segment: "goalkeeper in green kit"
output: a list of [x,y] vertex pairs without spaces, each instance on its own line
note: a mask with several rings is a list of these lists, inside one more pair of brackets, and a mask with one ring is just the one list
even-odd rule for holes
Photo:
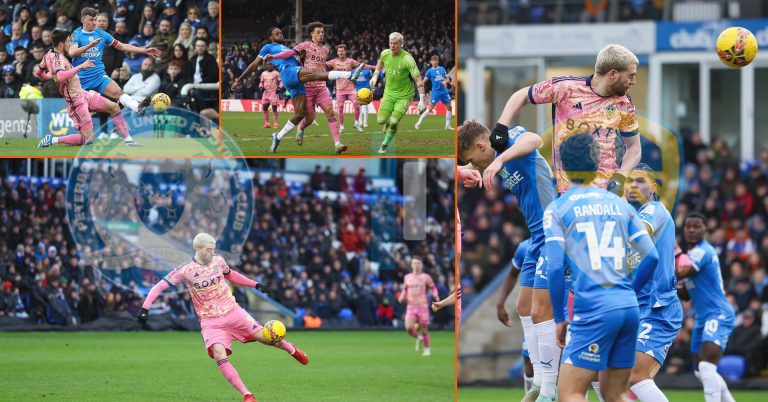
[[386,83],[382,100],[377,115],[377,123],[385,126],[385,138],[377,153],[386,155],[388,146],[396,134],[399,122],[405,114],[414,95],[414,80],[419,94],[418,113],[422,113],[426,109],[425,100],[425,88],[419,70],[413,57],[407,52],[402,50],[403,42],[403,35],[397,32],[389,34],[389,49],[383,50],[379,58],[373,77],[370,82],[371,88],[375,88],[378,78],[383,66],[386,77]]

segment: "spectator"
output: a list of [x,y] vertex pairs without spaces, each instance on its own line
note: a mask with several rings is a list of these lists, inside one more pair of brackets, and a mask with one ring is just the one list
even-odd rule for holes
[[[130,3],[128,0],[116,0],[116,8],[112,18],[116,26],[119,23],[125,23],[128,35],[132,36],[136,34],[137,28],[129,11],[129,7]],[[139,26],[143,26],[143,24]]]
[[764,366],[764,361],[761,350],[762,337],[759,326],[756,320],[756,315],[753,310],[749,309],[740,314],[741,322],[733,331],[729,339],[727,353],[745,357],[747,364],[746,376],[751,376],[759,374],[759,370]]
[[37,44],[43,45],[42,38],[42,34],[43,28],[40,26],[36,25],[31,28],[30,35],[30,46],[33,46]]
[[0,98],[18,98],[22,83],[14,71],[14,67],[10,65],[5,65],[2,70],[3,77],[3,81],[0,85]]
[[208,15],[202,19],[202,25],[206,27],[207,30],[210,34],[213,40],[218,40],[219,24],[219,3],[216,1],[208,1],[207,7]]
[[181,88],[188,82],[183,76],[182,78],[181,72],[182,68],[179,62],[173,61],[168,64],[166,73],[163,78],[160,89],[160,91],[167,94],[172,100],[175,105],[179,101]]
[[8,42],[5,47],[8,54],[10,55],[14,54],[16,48],[19,47],[26,48],[29,44],[29,39],[26,33],[22,32],[21,24],[18,22],[14,22],[12,25],[12,29],[11,38]]
[[144,26],[148,22],[154,26],[157,20],[154,7],[150,4],[145,4],[144,6],[138,26]]
[[44,9],[39,9],[41,10],[36,11],[35,16],[36,25],[42,29],[40,30],[48,29],[52,28],[54,24],[51,22],[50,15],[48,11]]
[[28,60],[28,56],[26,48],[18,46],[14,50],[14,60],[13,64],[16,75],[21,80],[25,80],[29,77],[32,77],[33,62],[30,60]]
[[182,16],[179,15],[177,7],[174,1],[170,0],[166,0],[164,3],[163,14],[163,18],[170,19],[174,32],[178,30],[179,27],[183,20]]
[[164,19],[159,22],[158,29],[149,46],[152,47],[157,47],[159,43],[165,43],[168,49],[176,40],[176,36],[171,30],[171,25],[170,20]]
[[185,22],[191,25],[193,29],[195,29],[202,24],[202,20],[200,18],[200,9],[196,6],[192,5],[187,9],[187,13],[186,17],[183,22]]
[[146,97],[154,95],[160,87],[161,81],[159,76],[154,72],[152,59],[148,57],[142,61],[140,71],[139,73],[132,76],[125,85],[123,89],[125,93],[140,101]]
[[142,25],[142,31],[131,39],[131,43],[135,43],[135,46],[144,47],[144,48],[149,47],[154,37],[155,29],[150,21],[145,21],[144,25]]
[[18,10],[18,18],[16,19],[21,25],[22,31],[26,33],[30,32],[32,27],[34,24],[31,17],[30,11],[28,6],[24,4],[21,4]]
[[53,47],[52,40],[52,29],[47,28],[42,31],[41,39],[46,50],[50,49]]
[[186,49],[188,49],[185,57],[189,60],[193,54],[194,44],[194,40],[192,26],[188,23],[182,23],[179,29],[179,34],[173,43],[174,47],[177,45],[181,45]]
[[65,14],[57,14],[56,23],[55,28],[68,31],[72,31],[74,26],[74,25],[71,19]]
[[56,0],[52,7],[52,11],[57,15],[57,21],[61,16],[65,16],[69,20],[77,20],[79,16],[81,0]]
[[[208,45],[206,41],[202,39],[196,39],[195,44],[195,49],[196,55],[192,60],[193,65],[192,82],[196,84],[205,83],[217,83],[219,74],[217,61],[208,53]],[[202,90],[193,90],[192,95],[196,109],[199,110],[205,108],[208,104],[212,102],[211,92]]]

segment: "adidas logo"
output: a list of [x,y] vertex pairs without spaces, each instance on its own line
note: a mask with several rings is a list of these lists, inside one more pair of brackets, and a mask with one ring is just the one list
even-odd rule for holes
[[574,108],[581,110],[583,110],[582,106],[582,102],[581,102],[574,104],[573,107]]
[[194,277],[199,277],[199,273],[195,273]]
[[497,135],[496,138],[496,140],[501,140],[502,137],[501,137]]

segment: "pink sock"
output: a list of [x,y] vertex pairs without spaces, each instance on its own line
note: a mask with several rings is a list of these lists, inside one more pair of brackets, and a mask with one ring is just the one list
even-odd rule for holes
[[111,115],[112,120],[116,130],[121,137],[125,138],[129,136],[129,134],[126,122],[120,110],[119,109],[116,113]]
[[71,145],[78,146],[82,145],[86,143],[86,137],[81,134],[70,134],[62,137],[58,137],[58,143]]
[[356,103],[353,103],[354,114],[356,122],[357,121],[359,121],[360,115],[360,105]]
[[269,112],[268,110],[264,110],[263,112],[265,124],[268,124],[269,122]]
[[410,328],[408,331],[408,332],[413,338],[417,338],[418,336],[418,334],[415,328]]
[[230,364],[227,358],[217,361],[218,367],[222,374],[230,383],[230,384],[242,394],[245,395],[250,393],[243,383],[234,367]]
[[294,345],[287,341],[283,340],[278,343],[274,345],[274,346],[284,350],[290,354],[292,355],[295,351],[296,349]]
[[340,124],[344,126],[344,106],[345,102],[342,101],[337,103],[336,113],[339,117]]
[[426,330],[422,332],[423,340],[425,348],[429,348],[430,346],[430,338],[429,334]]
[[330,129],[334,142],[335,143],[339,142],[339,125],[335,116],[328,118],[328,120]]
[[298,129],[299,131],[303,131],[308,125],[305,119],[302,119],[298,126],[299,127]]
[[627,390],[629,400],[632,401],[637,401],[638,399],[636,395],[630,390]]
[[273,113],[274,120],[274,124],[278,124],[278,112],[275,110]]

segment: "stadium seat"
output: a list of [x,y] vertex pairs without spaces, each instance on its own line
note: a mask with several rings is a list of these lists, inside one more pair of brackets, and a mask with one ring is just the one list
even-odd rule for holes
[[719,362],[717,369],[720,374],[728,381],[737,381],[741,379],[745,373],[746,369],[746,360],[743,356],[735,355],[724,355]]
[[354,320],[354,314],[351,309],[347,308],[343,308],[339,313],[339,318],[343,320],[349,321]]

